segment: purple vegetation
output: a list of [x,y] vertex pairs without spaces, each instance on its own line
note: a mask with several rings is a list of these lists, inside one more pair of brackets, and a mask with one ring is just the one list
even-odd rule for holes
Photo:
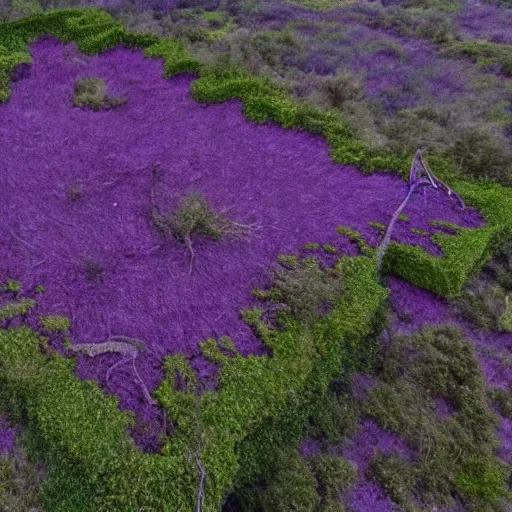
[[482,39],[501,44],[512,44],[512,32],[510,28],[512,25],[512,9],[505,8],[486,4],[480,2],[468,4],[461,11],[457,17],[457,23],[462,35],[464,39]]
[[444,419],[448,418],[453,414],[454,410],[454,409],[451,403],[446,400],[442,398],[436,398],[435,402],[436,412],[440,417]]
[[322,451],[321,442],[314,440],[308,439],[303,441],[299,449],[300,455],[304,457],[309,457],[320,454]]
[[[110,336],[126,336],[144,341],[150,350],[137,358],[137,368],[148,389],[154,390],[163,377],[159,365],[164,355],[180,353],[193,360],[194,367],[208,379],[216,370],[199,355],[198,343],[210,337],[231,336],[242,355],[264,353],[263,346],[241,319],[239,311],[252,305],[251,290],[268,284],[270,268],[280,253],[297,253],[306,242],[330,243],[338,238],[336,227],[344,224],[370,236],[369,220],[386,223],[406,192],[406,184],[388,172],[365,177],[355,167],[336,164],[329,157],[327,143],[319,137],[269,124],[261,127],[244,119],[239,100],[202,108],[188,96],[191,75],[162,80],[162,61],[144,59],[142,52],[119,47],[96,57],[79,56],[74,45],[63,45],[46,36],[30,47],[35,60],[29,77],[14,84],[11,101],[0,107],[0,238],[0,280],[18,279],[28,291],[41,284],[46,288],[28,322],[37,327],[39,315],[63,315],[72,318],[71,343],[103,342]],[[150,223],[149,210],[152,166],[158,164],[163,171],[156,198],[163,211],[171,211],[188,192],[203,193],[214,209],[243,224],[256,224],[248,240],[194,240],[196,259],[193,275],[188,275],[189,255],[182,243],[164,243]],[[119,395],[121,407],[135,410],[139,421],[135,437],[146,449],[156,449],[158,411],[145,401],[129,364],[113,373],[107,389]],[[411,217],[411,226],[420,227],[434,217],[468,227],[482,222],[476,211],[459,212],[447,198],[427,190],[428,199],[418,194],[404,212]],[[75,80],[96,75],[106,81],[108,95],[128,97],[127,105],[101,113],[73,108],[71,98]],[[77,375],[103,383],[107,369],[120,358],[112,353],[91,359],[80,356]],[[397,240],[411,241],[434,251],[433,244],[396,231]],[[102,269],[95,280],[87,280],[87,261]],[[80,197],[73,201],[68,194],[71,187],[79,187]]]
[[374,384],[373,379],[371,376],[360,373],[357,373],[352,376],[351,382],[352,382],[351,386],[352,394],[357,401],[361,401],[365,400],[370,390]]
[[5,417],[0,416],[0,458],[6,457],[13,451],[14,447],[14,443],[16,435],[16,429],[11,427],[9,423]]
[[413,462],[414,458],[414,453],[399,436],[384,430],[380,427],[371,419],[363,419],[359,427],[359,430],[343,448],[343,456],[348,460],[354,464],[358,471],[359,476],[362,478],[366,472],[373,457],[379,452],[387,454],[395,453],[405,460]]
[[500,429],[501,444],[499,454],[500,458],[505,462],[512,465],[512,420],[503,417]]
[[374,482],[369,482],[365,480],[361,479],[348,491],[348,496],[347,496],[351,512],[366,512],[370,511],[375,512],[393,512],[396,508],[391,501],[385,494],[381,486],[380,486]]

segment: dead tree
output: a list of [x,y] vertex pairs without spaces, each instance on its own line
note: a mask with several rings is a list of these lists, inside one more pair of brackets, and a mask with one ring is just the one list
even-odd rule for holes
[[465,209],[465,204],[461,197],[456,193],[445,183],[436,177],[428,167],[423,158],[421,149],[418,149],[415,155],[410,169],[409,182],[409,189],[405,198],[393,214],[383,239],[377,250],[377,274],[381,275],[383,257],[390,243],[392,233],[397,220],[408,203],[414,192],[423,187],[431,187],[446,192],[448,196],[452,197],[458,202],[462,209]]

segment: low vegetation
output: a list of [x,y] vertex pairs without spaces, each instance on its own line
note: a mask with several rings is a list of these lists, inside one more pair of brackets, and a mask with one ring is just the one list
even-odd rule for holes
[[193,239],[196,235],[215,240],[219,240],[225,237],[241,237],[248,234],[249,226],[232,221],[220,214],[214,212],[210,207],[207,201],[202,195],[194,193],[184,198],[175,213],[168,213],[162,214],[156,202],[155,194],[156,170],[153,171],[153,182],[151,198],[151,217],[153,225],[165,239],[178,241],[185,244],[190,254],[190,273],[192,270],[195,258],[195,253],[193,247]]
[[[126,98],[116,98],[106,95],[106,88],[104,80],[97,78],[84,78],[79,80],[75,84],[73,102],[75,106],[82,108],[89,108],[96,111],[103,110],[107,110],[112,108],[116,108],[127,102]],[[73,198],[77,197],[72,190]]]
[[[378,421],[381,426],[398,434],[418,452],[418,461],[409,463],[393,457],[378,456],[372,463],[370,472],[380,482],[396,502],[407,507],[413,506],[413,495],[420,496],[426,506],[451,504],[454,492],[462,496],[467,510],[489,510],[510,498],[507,489],[509,469],[494,456],[497,443],[495,432],[497,419],[487,405],[486,386],[472,345],[454,328],[422,329],[419,334],[395,339],[387,352],[379,382],[371,389],[363,410]],[[448,418],[442,418],[435,412],[435,398],[446,400],[455,410]]]
[[268,291],[258,291],[255,295],[265,299],[269,299],[275,304],[274,308],[282,307],[290,311],[295,318],[307,325],[315,322],[321,314],[327,312],[337,299],[343,292],[343,280],[338,270],[331,268],[322,268],[315,258],[298,259],[294,257],[284,258],[280,258],[281,268],[274,270],[273,285]]
[[460,314],[479,328],[487,330],[512,332],[512,309],[511,305],[512,293],[512,242],[506,242],[497,249],[492,258],[484,267],[481,273],[464,288],[460,296],[453,303]]
[[[458,496],[468,511],[504,511],[510,499],[510,469],[496,458],[498,417],[490,406],[509,419],[511,414],[510,391],[499,388],[487,389],[473,347],[458,330],[447,328],[424,329],[409,337],[392,337],[385,353],[375,333],[384,327],[383,307],[387,292],[375,273],[376,253],[355,230],[339,227],[338,232],[359,246],[362,256],[341,258],[331,268],[310,257],[282,256],[268,289],[254,292],[268,308],[243,311],[243,317],[272,355],[242,357],[228,336],[201,343],[201,355],[219,368],[218,390],[201,391],[193,368],[183,355],[167,356],[163,368],[165,376],[155,393],[150,393],[134,367],[140,346],[124,339],[92,344],[67,344],[68,351],[93,356],[115,353],[131,360],[149,405],[163,409],[172,420],[172,436],[163,435],[161,455],[143,454],[127,434],[134,416],[119,409],[117,400],[104,394],[96,383],[76,378],[75,363],[49,347],[49,341],[27,327],[18,327],[37,305],[34,299],[21,297],[22,286],[14,279],[2,286],[0,314],[0,329],[0,409],[28,430],[24,440],[31,457],[47,464],[48,474],[32,501],[31,478],[25,493],[24,466],[0,460],[0,507],[15,511],[21,493],[36,508],[40,498],[46,510],[87,512],[109,510],[218,510],[231,490],[245,512],[343,512],[346,503],[339,497],[357,480],[356,470],[346,459],[325,454],[330,444],[344,442],[365,415],[406,441],[416,455],[409,460],[395,454],[375,453],[365,477],[378,483],[393,502],[407,511],[451,505]],[[416,123],[440,140],[456,123],[449,114],[401,105],[403,92],[388,90],[377,102],[368,101],[363,78],[338,67],[336,51],[323,61],[292,29],[234,30],[229,17],[187,9],[174,11],[152,34],[131,33],[104,12],[95,10],[56,11],[0,26],[0,101],[9,100],[11,78],[17,65],[32,62],[26,44],[47,32],[64,41],[76,40],[80,50],[93,55],[120,43],[144,49],[146,56],[164,59],[164,77],[191,70],[200,75],[191,87],[191,95],[202,103],[241,99],[246,117],[258,123],[275,122],[326,137],[335,161],[355,165],[367,172],[385,168],[406,176],[412,147],[417,145]],[[431,226],[445,230],[434,235],[445,256],[437,258],[418,248],[392,242],[382,261],[384,273],[395,273],[414,284],[455,299],[456,309],[479,328],[512,332],[512,246],[510,242],[512,194],[504,185],[510,184],[510,153],[504,136],[478,123],[468,123],[429,154],[433,170],[469,204],[479,208],[488,222],[483,228],[466,229],[440,222]],[[447,56],[479,59],[507,74],[508,45],[460,42],[452,17],[431,14],[433,6],[448,14],[454,7],[443,1],[413,2],[400,9],[383,10],[375,20],[376,26],[427,39],[445,47]],[[250,229],[213,210],[202,194],[186,195],[176,208],[166,212],[157,204],[155,169],[151,197],[151,224],[166,242],[183,244],[189,251],[192,272],[196,237],[214,240],[247,235]],[[118,107],[126,100],[107,96],[103,80],[89,77],[75,84],[74,105],[99,110]],[[272,13],[258,1],[226,2],[237,23],[256,18],[275,25],[288,23],[286,8]],[[356,400],[348,382],[355,371],[371,372],[376,382],[365,400]],[[81,260],[79,270],[92,287],[101,282],[106,270],[98,260]],[[47,333],[68,332],[71,320],[52,315],[40,317],[40,328]],[[305,431],[322,445],[322,454],[301,458],[297,449]],[[188,50],[207,53],[215,46],[227,49],[225,56],[212,65],[201,65]],[[321,110],[288,94],[312,84]],[[406,58],[401,48],[386,41],[367,46],[398,60]],[[332,44],[344,41],[346,34],[325,26],[321,37]],[[325,251],[323,256],[338,254],[335,246],[310,243],[304,249]],[[377,129],[394,142],[368,144]],[[77,184],[68,190],[68,199],[76,203],[83,195]],[[435,408],[437,399],[447,403],[451,412],[442,417]],[[349,118],[367,120],[368,131],[354,129]],[[477,277],[470,281],[492,253],[492,258]],[[395,221],[410,220],[397,209]],[[308,7],[321,7],[322,2],[307,1]],[[369,22],[362,8],[359,21]],[[408,84],[411,97],[419,90]],[[384,225],[370,223],[381,232]],[[193,24],[201,17],[203,27]]]

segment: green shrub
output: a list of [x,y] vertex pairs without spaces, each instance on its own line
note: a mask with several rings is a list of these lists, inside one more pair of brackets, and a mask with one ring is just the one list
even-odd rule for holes
[[42,328],[46,331],[51,332],[64,332],[70,330],[71,322],[69,318],[58,316],[44,316],[40,318]]
[[316,481],[306,462],[295,452],[285,454],[281,454],[276,457],[277,462],[272,475],[272,479],[268,483],[268,489],[262,498],[262,510],[265,512],[315,512],[319,499],[316,489]]
[[350,393],[335,394],[329,391],[325,396],[321,398],[315,414],[312,418],[312,424],[310,428],[311,435],[320,440],[325,440],[330,443],[340,443],[345,437],[353,432],[360,416],[359,408],[357,403]]
[[342,277],[337,270],[328,268],[322,269],[316,260],[312,259],[299,260],[295,259],[291,265],[281,261],[285,268],[275,270],[273,280],[274,300],[283,303],[297,320],[306,324],[313,322],[319,317],[321,308],[333,303],[343,292],[343,284]]
[[105,84],[104,80],[97,78],[85,78],[77,81],[74,86],[74,93],[73,102],[75,106],[82,108],[90,108],[96,111],[116,108],[127,102],[126,98],[114,98],[107,95],[105,91]]
[[379,452],[371,461],[368,472],[370,476],[379,482],[388,496],[396,503],[402,506],[408,505],[410,499],[410,495],[416,483],[417,478],[416,469],[413,465],[393,454],[390,455]]
[[333,77],[327,77],[323,79],[322,86],[328,98],[330,105],[336,108],[342,108],[347,101],[358,101],[362,99],[363,95],[363,88],[360,79],[356,78],[353,74],[345,70],[341,70]]
[[475,178],[483,180],[494,180],[509,186],[512,182],[512,167],[510,163],[510,159],[512,155],[505,142],[501,142],[497,137],[481,129],[465,129],[461,134],[454,144],[451,154],[455,160],[457,167],[464,173]]
[[327,503],[339,501],[340,495],[348,489],[355,481],[357,476],[357,472],[350,462],[342,457],[337,457],[325,455],[317,455],[308,460],[317,481],[318,489],[322,502],[320,509],[325,510]]
[[35,305],[35,301],[28,299],[24,299],[26,300],[22,300],[8,304],[0,309],[0,322],[13,318],[17,316],[22,316],[27,314]]
[[475,41],[461,41],[448,44],[443,50],[441,54],[447,57],[455,57],[462,56],[470,58],[474,61],[483,58],[487,59],[499,65],[503,74],[507,76],[512,76],[512,46],[508,45],[489,42]]
[[[487,406],[485,382],[472,345],[464,339],[461,332],[452,328],[439,327],[421,330],[419,334],[396,339],[388,350],[381,374],[382,381],[370,390],[367,401],[363,405],[363,410],[374,418],[385,428],[397,433],[419,453],[409,472],[397,460],[386,461],[378,460],[371,471],[400,503],[406,503],[415,495],[421,496],[423,503],[450,504],[454,492],[460,493],[469,510],[477,510],[482,499],[494,504],[507,495],[506,484],[507,473],[495,454],[497,443],[495,431],[497,419]],[[453,405],[454,413],[447,419],[436,415],[435,398],[441,398]]]
[[488,391],[488,395],[492,402],[497,408],[499,410],[500,414],[507,418],[512,420],[512,390],[510,389],[507,390],[499,388],[490,388]]
[[0,291],[3,291],[17,294],[21,289],[21,283],[18,281],[10,279],[5,285],[0,287]]

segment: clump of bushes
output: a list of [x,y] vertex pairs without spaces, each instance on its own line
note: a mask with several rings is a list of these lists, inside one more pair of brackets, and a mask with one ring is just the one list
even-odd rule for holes
[[480,328],[487,330],[504,331],[512,332],[512,241],[508,241],[499,247],[490,261],[486,264],[481,273],[466,286],[458,298],[454,299],[454,306],[462,316]]
[[116,108],[126,103],[127,99],[122,97],[116,98],[107,95],[106,92],[105,81],[99,78],[84,78],[79,80],[75,83],[73,101],[74,105],[81,108],[89,108],[97,111]]
[[255,53],[267,65],[276,68],[281,68],[281,66],[297,66],[304,57],[305,43],[288,31],[275,31],[269,30],[255,32],[247,42],[241,46],[241,50],[244,55],[249,58]]
[[492,180],[507,185],[512,184],[512,167],[511,163],[512,155],[507,143],[497,134],[492,133],[479,128],[468,128],[463,130],[449,151],[449,155],[453,157],[457,166],[461,172],[474,178],[482,180]]
[[70,328],[71,322],[69,318],[58,316],[44,316],[40,318],[41,322],[41,325],[44,330],[50,332],[67,332]]
[[193,193],[184,198],[176,212],[163,214],[155,203],[155,190],[156,170],[154,170],[153,177],[151,215],[152,222],[154,226],[164,238],[176,240],[186,245],[190,254],[190,270],[192,270],[195,254],[192,239],[197,235],[214,240],[219,240],[225,237],[240,237],[247,233],[249,226],[235,222],[213,211],[204,197],[198,193]]
[[316,258],[308,258],[300,259],[294,256],[281,256],[279,259],[281,267],[274,270],[273,281],[271,289],[260,294],[260,298],[266,298],[283,307],[291,313],[293,317],[305,325],[309,325],[319,318],[323,312],[327,310],[343,292],[343,282],[342,277],[336,269],[328,267],[322,269]]
[[329,101],[330,105],[337,108],[342,108],[347,101],[357,101],[362,99],[363,95],[363,88],[361,80],[350,72],[346,70],[341,70],[334,76],[330,76],[323,79],[322,88]]
[[512,386],[507,390],[499,388],[490,388],[488,392],[489,397],[496,408],[497,408],[501,415],[511,420],[512,420]]
[[337,512],[345,511],[339,496],[355,481],[356,472],[353,466],[344,458],[325,455],[318,455],[306,458],[301,457],[296,450],[283,449],[276,456],[274,461],[267,471],[265,481],[245,492],[243,497],[249,510],[257,510],[263,512],[316,512],[320,511]]
[[[388,350],[378,384],[371,389],[362,410],[378,421],[382,427],[394,431],[418,452],[417,461],[409,463],[380,455],[371,463],[370,474],[379,481],[396,501],[406,507],[413,505],[413,495],[419,496],[425,505],[451,504],[454,492],[461,496],[468,510],[493,510],[509,492],[506,484],[509,470],[494,456],[497,443],[495,432],[497,418],[488,407],[485,383],[473,347],[457,329],[440,327],[431,329],[424,329],[414,336],[396,338]],[[447,419],[436,415],[435,398],[442,398],[452,405],[455,412]]]

